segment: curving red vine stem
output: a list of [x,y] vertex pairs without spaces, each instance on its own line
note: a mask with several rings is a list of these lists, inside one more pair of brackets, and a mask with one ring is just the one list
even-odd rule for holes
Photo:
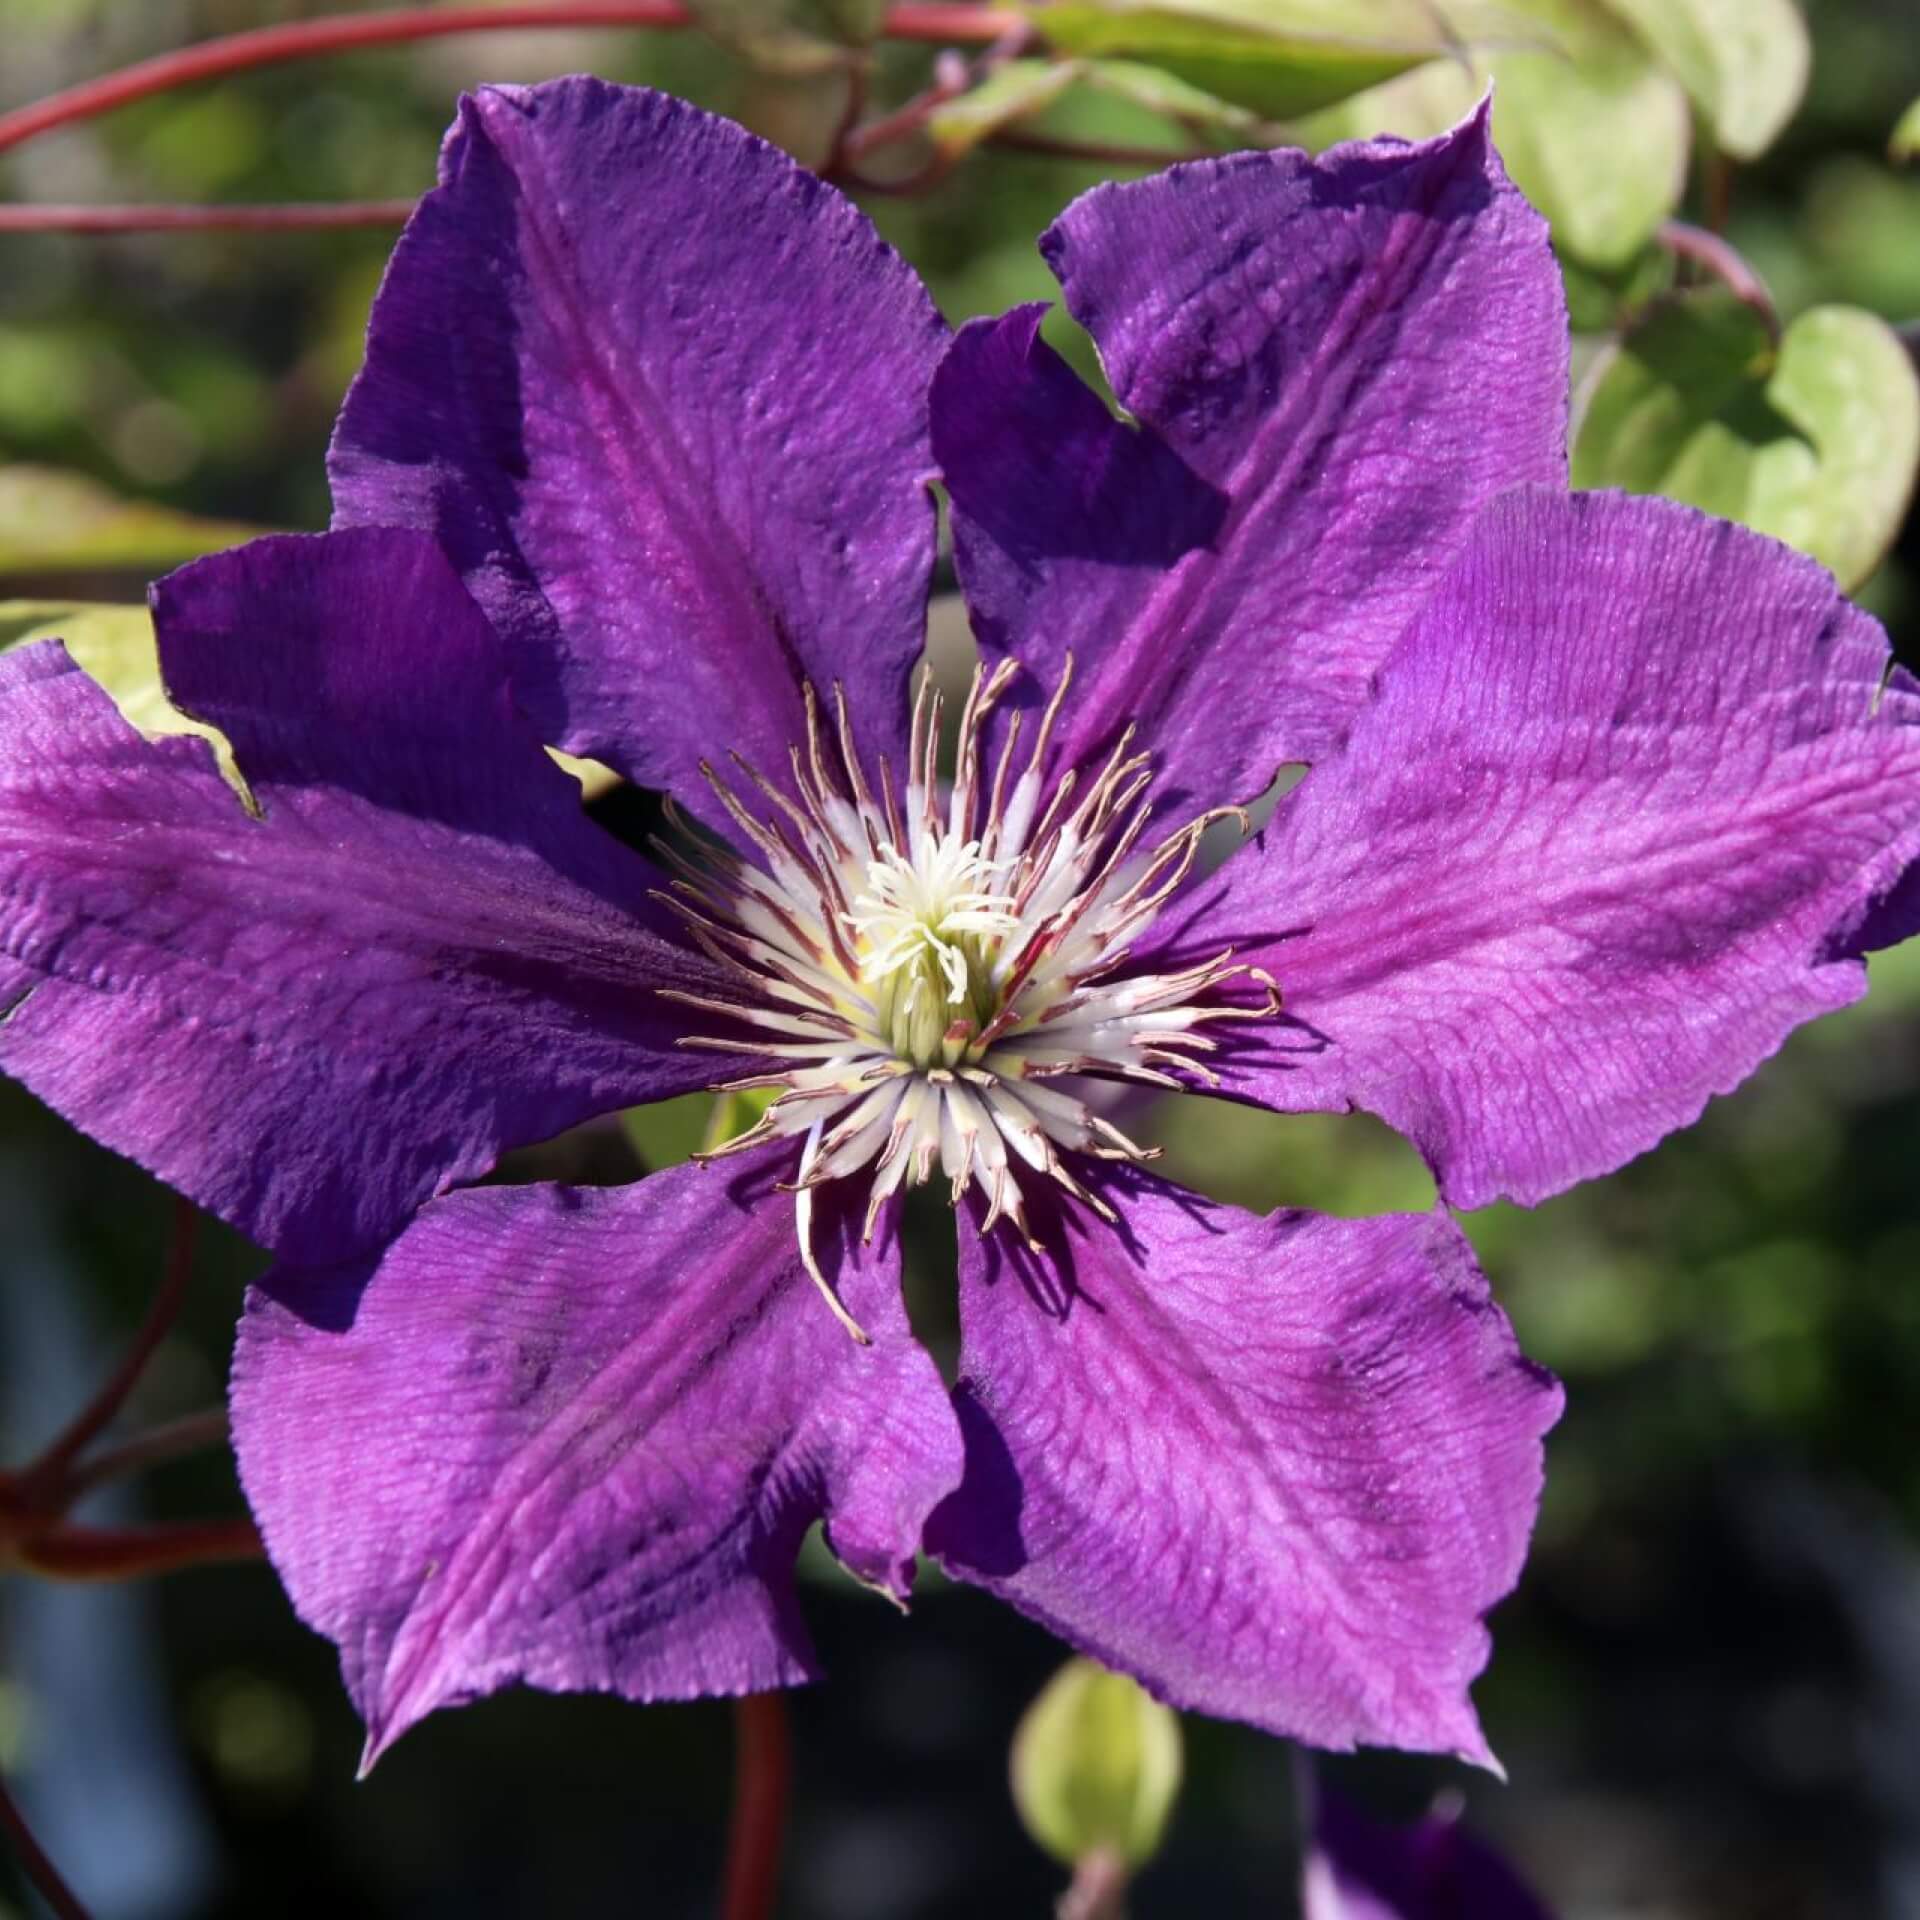
[[[152,57],[0,115],[0,154],[53,130],[102,115],[152,95],[270,65],[451,36],[539,28],[681,29],[699,24],[682,0],[545,0],[545,4],[417,6],[310,19],[235,33]],[[879,29],[880,38],[948,47],[930,86],[900,108],[861,123],[863,74],[858,55],[849,53],[850,111],[821,172],[857,190],[894,194],[926,191],[941,181],[953,162],[941,153],[905,180],[867,178],[859,164],[874,152],[915,138],[935,111],[1036,38],[1025,15],[961,0],[946,4],[900,4],[887,9]],[[282,231],[399,225],[411,210],[412,200],[279,205],[0,204],[0,232]],[[1184,156],[1173,149],[1065,143],[1007,129],[988,136],[988,143],[1016,151],[1122,166],[1155,167]],[[965,44],[985,49],[972,64],[950,51]]]

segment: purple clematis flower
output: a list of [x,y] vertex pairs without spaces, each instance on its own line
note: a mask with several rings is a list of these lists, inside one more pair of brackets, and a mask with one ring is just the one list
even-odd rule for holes
[[1313,1788],[1314,1828],[1304,1867],[1302,1902],[1304,1920],[1554,1920],[1502,1856],[1467,1830],[1456,1811],[1437,1811],[1409,1826],[1383,1825],[1321,1782]]
[[[0,1065],[281,1256],[247,1305],[232,1386],[243,1479],[300,1613],[335,1640],[374,1755],[430,1710],[518,1681],[657,1699],[775,1687],[813,1672],[790,1570],[809,1524],[859,1577],[904,1600],[919,1549],[1178,1703],[1337,1747],[1365,1741],[1489,1757],[1465,1690],[1487,1655],[1483,1615],[1518,1577],[1558,1390],[1524,1361],[1446,1213],[1358,1221],[1217,1207],[1156,1180],[1098,1098],[1111,1083],[1194,1086],[1287,1109],[1369,1107],[1418,1141],[1452,1203],[1545,1195],[1641,1151],[1752,1070],[1797,1023],[1862,992],[1864,945],[1906,932],[1920,831],[1920,693],[1821,569],[1771,542],[1670,504],[1566,493],[1564,311],[1543,228],[1502,175],[1481,114],[1433,143],[1242,155],[1087,195],[1042,242],[1131,419],[1118,421],[1040,341],[1031,309],[949,335],[909,270],[842,198],[742,131],[661,96],[579,80],[470,98],[384,284],[331,456],[340,532],[263,542],[176,573],[154,596],[167,685],[230,739],[254,804],[244,809],[195,742],[143,743],[54,646],[0,660]],[[721,1164],[672,1167],[622,1191],[460,1186],[508,1146],[717,1076],[777,1096]],[[952,1393],[909,1333],[898,1295],[901,1193],[939,1171],[957,1201],[963,1355]],[[950,785],[936,779],[937,704],[912,690],[935,542],[937,472],[982,653]],[[642,858],[587,822],[542,743],[596,755],[710,828]],[[1294,759],[1314,768],[1259,838],[1199,878],[1198,832]]]

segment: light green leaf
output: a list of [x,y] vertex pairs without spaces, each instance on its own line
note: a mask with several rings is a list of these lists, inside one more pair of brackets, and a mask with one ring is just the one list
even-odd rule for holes
[[1151,1858],[1160,1845],[1181,1784],[1183,1743],[1177,1715],[1148,1696],[1135,1682],[1088,1659],[1076,1658],[1062,1666],[1029,1707],[1016,1732],[1012,1755],[1012,1790],[1022,1821],[1036,1841],[1069,1866],[1103,1851],[1136,1868]]
[[0,573],[41,572],[120,568],[159,571],[256,536],[263,529],[245,524],[204,519],[152,504],[126,500],[91,478],[57,469],[10,463],[0,466]]
[[229,743],[219,731],[181,713],[168,700],[162,683],[151,616],[144,605],[13,600],[0,602],[0,650],[45,639],[60,638],[78,666],[111,696],[123,717],[145,735],[192,734],[210,741],[223,774],[250,811],[258,811],[248,786],[235,765]]
[[1673,280],[1674,258],[1668,250],[1652,244],[1621,266],[1597,269],[1563,256],[1560,262],[1567,297],[1570,327],[1575,335],[1617,333],[1631,324],[1654,298],[1668,290]]
[[1753,159],[1769,147],[1797,108],[1805,92],[1812,58],[1807,30],[1794,0],[1607,0],[1612,9],[1633,26],[1682,83],[1728,153],[1741,160]]
[[1814,308],[1791,325],[1775,348],[1758,316],[1728,295],[1710,290],[1658,308],[1596,367],[1573,455],[1573,484],[1669,495],[1780,538],[1821,560],[1848,589],[1859,585],[1877,566],[1905,518],[1920,460],[1920,380],[1902,344],[1884,323],[1858,308]]
[[1029,2],[1022,10],[1052,46],[1067,54],[1138,59],[1227,102],[1271,118],[1293,118],[1360,92],[1431,58],[1454,50],[1463,15],[1478,19],[1491,12],[1474,0],[1456,0],[1444,13],[1429,0],[1057,0],[1052,4]]
[[1494,89],[1493,136],[1520,191],[1548,218],[1561,251],[1595,267],[1614,270],[1631,262],[1677,205],[1684,188],[1692,125],[1685,93],[1638,38],[1594,0],[1507,0],[1514,26],[1498,49],[1483,41],[1469,63],[1430,64],[1309,120],[1295,131],[1313,147],[1388,132],[1415,139],[1430,137],[1457,123],[1491,83]]
[[886,0],[688,0],[695,23],[715,39],[757,65],[772,71],[795,75],[819,72],[846,64],[851,53],[873,41],[884,17]]
[[1897,123],[1889,142],[1889,157],[1898,162],[1910,162],[1920,158],[1920,99],[1916,99],[1908,108]]
[[978,86],[937,108],[926,121],[929,137],[946,155],[957,157],[1000,130],[1043,110],[1057,100],[1080,76],[1077,64],[1020,58],[998,67]]
[[1087,86],[1116,96],[1182,125],[1249,133],[1262,127],[1259,116],[1153,65],[1117,60],[1095,60],[1080,63],[1081,76]]

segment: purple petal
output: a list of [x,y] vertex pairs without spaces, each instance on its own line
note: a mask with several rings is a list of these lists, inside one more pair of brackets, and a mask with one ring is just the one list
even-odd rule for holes
[[952,1574],[1000,1594],[1083,1650],[1135,1676],[1164,1699],[1332,1748],[1371,1742],[1490,1759],[1465,1689],[1488,1655],[1482,1616],[1517,1580],[1541,1485],[1541,1437],[1560,1409],[1558,1388],[1523,1361],[1460,1232],[1442,1215],[1343,1220],[1286,1212],[1262,1218],[1152,1184],[1109,1196],[1125,1209],[1118,1232],[1078,1212],[1048,1230],[1049,1257],[962,1227],[963,1353],[958,1403],[968,1454],[966,1481],[934,1517],[927,1542]]
[[736,749],[776,777],[805,731],[800,684],[843,682],[875,747],[904,747],[907,679],[920,651],[935,533],[925,429],[926,389],[947,331],[914,275],[851,203],[744,130],[663,95],[576,77],[531,88],[487,88],[464,100],[442,156],[441,178],[403,234],[373,312],[366,366],[347,398],[330,457],[338,524],[404,524],[434,531],[510,642],[517,693],[548,739],[705,807],[698,762]]
[[769,1689],[815,1677],[815,1663],[793,1591],[792,1565],[806,1527],[824,1517],[831,1547],[858,1576],[905,1602],[925,1515],[960,1478],[960,1440],[937,1370],[907,1332],[891,1232],[867,1255],[843,1226],[815,1242],[876,1344],[859,1348],[837,1324],[800,1266],[791,1201],[771,1191],[767,1154],[745,1175],[685,1164],[624,1189],[488,1188],[436,1201],[377,1258],[329,1271],[278,1269],[250,1296],[233,1367],[234,1428],[244,1483],[274,1561],[302,1617],[340,1645],[345,1681],[369,1728],[368,1762],[426,1713],[516,1683],[658,1700]]
[[1436,1813],[1410,1826],[1388,1826],[1375,1821],[1321,1783],[1315,1788],[1315,1832],[1306,1864],[1303,1892],[1304,1920],[1551,1920],[1551,1916],[1500,1855],[1465,1829],[1457,1817]]
[[548,1137],[580,1119],[710,1081],[713,1066],[673,1046],[682,1023],[656,989],[673,984],[711,989],[716,971],[661,936],[651,869],[583,818],[576,785],[553,765],[509,702],[500,643],[429,540],[408,532],[267,539],[181,570],[154,592],[164,674],[177,700],[227,733],[263,814],[250,818],[198,739],[143,740],[55,643],[0,657],[0,951],[49,977],[0,1026],[0,1064],[88,1133],[140,1162],[260,1242],[309,1259],[334,1258],[381,1237],[434,1190],[485,1171],[504,1146]]
[[1165,793],[1192,804],[1247,799],[1264,790],[1282,761],[1318,759],[1363,703],[1368,682],[1487,499],[1521,481],[1565,482],[1567,342],[1563,295],[1542,222],[1509,185],[1489,142],[1484,108],[1449,135],[1417,147],[1383,139],[1310,158],[1294,151],[1251,153],[1174,168],[1148,181],[1097,188],[1069,209],[1041,245],[1136,427],[1116,421],[1037,337],[1034,308],[965,329],[933,387],[933,444],[952,496],[957,558],[978,634],[989,653],[1013,652],[1048,686],[1071,651],[1079,677],[1062,746],[1085,758],[1131,719],[1147,720]]
[[1312,773],[1257,845],[1228,863],[1179,942],[1238,955],[1273,972],[1295,1026],[1226,1066],[1229,1090],[1284,1109],[1366,1107],[1414,1139],[1462,1208],[1506,1195],[1529,1203],[1624,1163],[1740,1083],[1803,1021],[1852,1002],[1865,990],[1861,947],[1897,931],[1898,878],[1920,852],[1920,686],[1895,669],[1879,626],[1841,598],[1826,571],[1779,544],[1665,501],[1527,491],[1496,504],[1393,658],[1342,755]]

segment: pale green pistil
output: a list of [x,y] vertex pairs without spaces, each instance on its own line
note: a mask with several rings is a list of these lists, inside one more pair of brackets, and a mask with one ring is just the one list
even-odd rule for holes
[[887,844],[867,866],[867,890],[855,899],[847,923],[859,943],[859,979],[873,990],[879,1024],[896,1056],[917,1068],[958,1065],[998,1010],[1000,997],[992,962],[1019,924],[1013,897],[990,890],[997,866],[983,856],[981,844],[949,835],[926,838],[912,860]]

